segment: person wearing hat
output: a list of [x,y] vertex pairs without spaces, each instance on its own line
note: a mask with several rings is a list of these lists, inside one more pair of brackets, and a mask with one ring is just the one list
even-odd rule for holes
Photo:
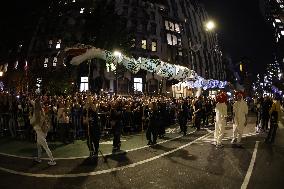
[[247,121],[248,107],[247,103],[243,100],[244,95],[243,92],[237,92],[236,95],[236,101],[233,106],[233,138],[231,142],[232,144],[237,146],[241,146],[241,140],[243,132],[244,127],[247,125]]
[[216,114],[215,129],[214,136],[215,140],[215,144],[217,148],[219,148],[223,147],[222,140],[224,136],[224,132],[226,123],[227,111],[227,107],[226,103],[227,99],[227,95],[223,92],[216,96],[216,99],[217,103],[215,109]]

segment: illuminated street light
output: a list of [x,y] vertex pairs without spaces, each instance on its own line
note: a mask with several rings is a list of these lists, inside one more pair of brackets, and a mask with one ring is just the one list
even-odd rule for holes
[[216,25],[213,21],[208,21],[205,26],[206,30],[207,31],[211,31],[215,29]]
[[117,96],[118,90],[118,77],[117,68],[118,60],[119,62],[122,56],[122,53],[119,51],[114,51],[114,56],[118,58],[117,59],[115,62],[116,66],[115,64],[116,70],[115,70],[116,84],[116,88],[115,93]]
[[122,55],[122,53],[118,51],[114,51],[114,56],[119,57],[123,56]]

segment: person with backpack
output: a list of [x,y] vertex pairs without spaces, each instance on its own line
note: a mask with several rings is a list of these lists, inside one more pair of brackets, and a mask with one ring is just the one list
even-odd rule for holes
[[34,101],[30,102],[33,104],[34,108],[33,115],[30,115],[30,122],[33,127],[34,131],[35,129],[37,140],[37,145],[38,155],[35,159],[36,162],[40,163],[41,161],[42,147],[45,150],[49,158],[49,160],[48,164],[52,166],[56,165],[56,163],[54,159],[51,151],[48,146],[46,139],[47,133],[49,129],[48,127],[48,123],[46,119],[45,114],[41,105],[39,98],[38,98],[33,102]]

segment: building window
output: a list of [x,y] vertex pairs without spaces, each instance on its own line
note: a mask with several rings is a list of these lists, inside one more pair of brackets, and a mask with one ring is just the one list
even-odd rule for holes
[[169,23],[169,29],[170,31],[174,31],[174,23],[170,22]]
[[130,41],[132,42],[131,47],[134,48],[135,48],[135,45],[136,41],[137,40],[133,39]]
[[57,63],[57,57],[54,57],[53,62],[53,66],[56,67]]
[[134,92],[143,92],[143,85],[142,78],[134,78]]
[[80,10],[80,14],[83,14],[85,9],[86,8],[81,8]]
[[151,26],[150,30],[151,34],[156,35],[156,24],[155,23],[151,23]]
[[178,33],[180,33],[180,28],[178,24],[175,24],[175,31]]
[[48,58],[45,58],[44,63],[44,68],[47,68],[49,60]]
[[61,47],[61,40],[60,38],[57,42],[56,47],[56,49],[60,49]]
[[147,40],[143,39],[142,41],[142,45],[141,48],[143,49],[147,49]]
[[157,50],[157,42],[156,41],[152,41],[151,51],[152,50],[154,52],[158,51]]
[[166,30],[169,30],[169,22],[167,21],[165,21],[165,24]]
[[167,43],[170,45],[172,45],[172,38],[171,34],[167,34]]
[[89,90],[88,83],[88,77],[81,77],[80,90],[80,92],[87,91]]
[[276,23],[281,23],[281,20],[277,18],[276,20],[275,18]]
[[49,48],[52,48],[53,41],[51,40],[49,40],[48,44]]

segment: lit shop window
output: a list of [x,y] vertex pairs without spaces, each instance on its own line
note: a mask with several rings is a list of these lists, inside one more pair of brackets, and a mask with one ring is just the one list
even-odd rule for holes
[[56,45],[56,49],[60,49],[61,47],[61,39],[59,39]]
[[142,40],[142,46],[141,47],[142,49],[146,49],[147,47],[147,41],[146,40]]
[[284,36],[284,30],[282,30],[281,33],[282,36]]
[[143,86],[142,78],[134,78],[134,91],[137,92],[142,92],[142,87],[143,89],[142,85]]
[[80,92],[87,91],[89,90],[88,83],[88,77],[81,77],[80,90]]
[[158,51],[157,50],[157,42],[156,41],[152,41],[152,45],[151,50],[154,52]]
[[76,0],[72,0],[72,2],[76,2]]

